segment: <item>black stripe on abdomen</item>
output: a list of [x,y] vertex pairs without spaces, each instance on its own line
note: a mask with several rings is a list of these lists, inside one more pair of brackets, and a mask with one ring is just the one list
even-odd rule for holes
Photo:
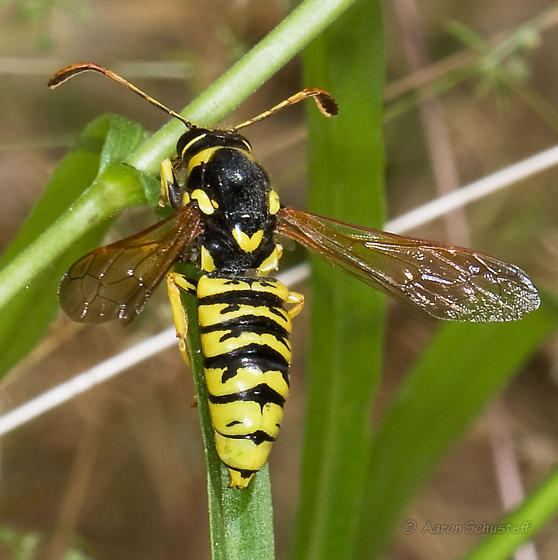
[[[247,478],[249,474],[258,471],[265,463],[272,444],[275,440],[281,425],[284,404],[288,395],[290,354],[290,318],[284,308],[289,291],[276,280],[218,278],[213,275],[200,278],[198,285],[198,311],[200,316],[202,347],[207,354],[204,358],[206,381],[211,387],[208,391],[209,406],[216,439],[217,451],[223,462],[231,469],[240,473]],[[258,335],[251,338],[248,334]]]

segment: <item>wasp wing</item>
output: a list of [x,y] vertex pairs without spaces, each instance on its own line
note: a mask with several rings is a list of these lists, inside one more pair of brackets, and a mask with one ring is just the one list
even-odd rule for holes
[[92,251],[73,264],[60,283],[59,297],[62,308],[71,319],[78,322],[98,323],[116,319],[129,322],[140,312],[153,291],[180,255],[202,231],[199,210],[192,206],[186,206],[174,215],[135,235]]
[[480,322],[517,320],[540,305],[539,296],[529,277],[518,267],[479,252],[455,246],[447,246],[429,241],[404,237],[372,229],[362,228],[284,206],[278,213],[278,232],[291,238],[307,248],[316,251],[327,261],[343,268],[374,287],[382,289],[390,295],[409,302],[436,318],[461,321]]

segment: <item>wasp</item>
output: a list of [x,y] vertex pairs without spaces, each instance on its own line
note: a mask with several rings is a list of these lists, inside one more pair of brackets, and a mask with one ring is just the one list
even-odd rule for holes
[[[249,140],[237,131],[310,97],[326,117],[338,113],[334,96],[320,88],[306,88],[259,115],[232,128],[205,128],[190,122],[109,69],[93,63],[79,63],[61,69],[50,78],[49,85],[52,89],[83,71],[95,71],[123,85],[183,123],[186,129],[176,144],[176,157],[162,161],[160,205],[173,207],[174,213],[154,226],[125,239],[90,252],[72,265],[61,281],[59,291],[60,304],[71,320],[93,324],[116,319],[126,324],[139,314],[157,285],[165,278],[180,349],[188,362],[186,343],[188,321],[181,299],[181,292],[195,293],[209,407],[218,455],[230,472],[230,487],[247,488],[254,474],[264,466],[280,430],[284,405],[288,396],[292,321],[304,307],[304,297],[273,278],[283,251],[277,236],[290,238],[368,284],[409,303],[435,318],[459,321],[480,322],[516,320],[539,307],[540,299],[532,282],[520,268],[474,250],[407,237],[345,223],[283,205],[269,175],[255,158]],[[196,281],[172,271],[174,263],[195,264],[201,273]]]

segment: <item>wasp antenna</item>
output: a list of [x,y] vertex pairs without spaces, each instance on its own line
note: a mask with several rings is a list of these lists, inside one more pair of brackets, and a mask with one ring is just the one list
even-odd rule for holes
[[307,98],[313,98],[318,108],[323,115],[327,117],[335,116],[338,112],[338,106],[334,97],[328,92],[320,88],[305,88],[268,110],[248,120],[241,123],[233,128],[234,131],[244,128],[268,117],[282,109],[295,104]]
[[54,89],[80,73],[91,71],[97,72],[110,79],[124,86],[144,99],[153,105],[161,109],[171,116],[181,121],[189,128],[196,128],[196,125],[185,119],[178,113],[169,108],[154,98],[150,96],[133,84],[121,76],[110,70],[102,66],[91,62],[73,64],[59,70],[51,76],[48,82],[48,88]]

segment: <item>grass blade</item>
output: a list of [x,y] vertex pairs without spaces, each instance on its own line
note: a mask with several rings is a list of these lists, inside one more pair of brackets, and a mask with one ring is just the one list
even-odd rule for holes
[[[381,296],[331,267],[315,260],[313,264],[311,333],[309,371],[307,379],[307,406],[300,506],[293,557],[302,560],[346,558],[351,547],[364,478],[364,465],[369,443],[369,421],[370,403],[375,391],[382,360],[383,326],[383,304]],[[305,51],[305,84],[329,89],[337,97],[340,107],[339,117],[326,121],[314,112],[310,114],[310,171],[311,183],[310,206],[313,211],[355,223],[380,227],[384,217],[383,179],[382,95],[384,67],[380,9],[378,3],[366,0],[358,2]]]
[[520,321],[511,323],[475,324],[447,323],[442,326],[411,372],[385,416],[374,437],[360,524],[357,552],[365,551],[369,558],[380,558],[404,508],[451,445],[462,433],[468,424],[482,409],[488,399],[498,391],[545,338],[558,327],[558,308],[548,301],[541,309]]
[[558,513],[558,469],[556,469],[519,507],[494,525],[502,530],[496,530],[485,538],[481,542],[473,551],[465,556],[462,560],[506,560],[523,543],[527,541],[533,536],[551,519]]

